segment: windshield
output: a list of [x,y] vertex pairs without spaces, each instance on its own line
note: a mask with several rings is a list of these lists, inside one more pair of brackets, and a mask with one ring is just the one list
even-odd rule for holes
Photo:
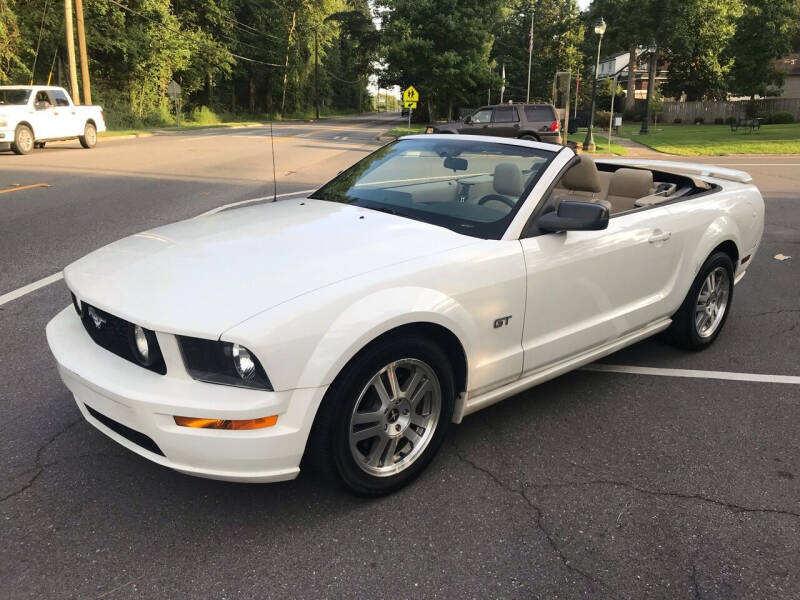
[[342,173],[313,194],[311,198],[350,204],[391,213],[448,228],[463,234],[489,239],[500,239],[527,195],[555,153],[528,147],[493,142],[459,141],[455,136],[453,140],[433,139],[405,139],[385,146]]
[[27,104],[30,93],[30,90],[26,89],[0,89],[0,105],[23,105]]

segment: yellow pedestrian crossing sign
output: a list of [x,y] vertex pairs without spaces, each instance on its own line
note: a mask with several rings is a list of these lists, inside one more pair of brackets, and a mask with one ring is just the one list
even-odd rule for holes
[[413,85],[410,85],[403,93],[403,100],[405,104],[411,102],[415,103],[419,101],[419,92],[415,89]]
[[404,108],[416,109],[417,107],[417,102],[415,101],[404,101]]

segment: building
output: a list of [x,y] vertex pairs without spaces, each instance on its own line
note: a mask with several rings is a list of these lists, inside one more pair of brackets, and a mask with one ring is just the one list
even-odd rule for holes
[[793,53],[776,61],[776,67],[786,73],[784,83],[780,91],[779,97],[786,98],[800,98],[800,53]]
[[[599,78],[612,78],[619,72],[618,83],[623,90],[627,90],[629,73],[628,66],[630,54],[628,50],[601,59],[598,72]],[[646,99],[649,79],[649,65],[651,53],[651,49],[640,46],[637,50],[637,56],[634,70],[635,94],[635,99]],[[661,60],[656,73],[655,81],[657,89],[666,79],[668,71],[666,62]]]

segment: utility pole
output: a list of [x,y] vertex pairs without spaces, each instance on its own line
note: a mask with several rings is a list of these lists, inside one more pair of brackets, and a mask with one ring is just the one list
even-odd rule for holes
[[91,96],[87,49],[85,35],[83,4],[83,0],[75,0],[75,5],[77,24],[78,39],[81,68],[81,76],[84,104],[91,105],[92,103]]
[[658,58],[658,48],[654,41],[652,45],[653,48],[651,54],[649,65],[648,82],[648,86],[646,98],[646,105],[643,119],[640,131],[640,135],[645,135],[649,133],[648,129],[649,125],[650,111],[650,105],[655,86],[655,80]]
[[314,39],[315,47],[314,45],[315,59],[314,76],[315,98],[315,112],[316,118],[318,121],[320,117],[319,108],[319,98],[318,75],[319,60],[318,59],[318,31],[319,30],[315,29],[314,35]]
[[530,88],[531,78],[532,56],[533,43],[534,21],[534,10],[531,6],[531,23],[529,35],[529,58],[528,73],[527,88],[526,103],[530,103]]
[[72,0],[65,0],[64,4],[65,8],[65,27],[67,47],[69,72],[70,76],[72,99],[74,104],[80,104],[80,96],[77,79],[75,50],[72,17],[73,12],[72,5]]

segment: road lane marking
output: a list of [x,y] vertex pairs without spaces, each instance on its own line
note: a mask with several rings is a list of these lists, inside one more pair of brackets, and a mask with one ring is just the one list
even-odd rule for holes
[[0,296],[0,306],[19,298],[25,295],[62,279],[64,275],[60,272],[49,276],[10,292]]
[[[59,272],[29,284],[0,296],[0,306],[1,306],[51,284],[63,279],[63,273]],[[249,199],[236,202],[221,206],[197,216],[207,216],[235,206],[271,199],[274,197],[271,195],[257,198]],[[313,189],[279,194],[275,197],[282,198],[306,194],[316,191],[317,187]]]
[[32,184],[27,185],[17,186],[0,190],[0,194],[3,194],[18,191],[40,187],[51,187],[50,184],[44,183],[38,183]]
[[800,385],[800,376],[775,375],[718,371],[693,370],[685,369],[660,368],[599,363],[595,363],[582,367],[582,370],[588,371],[631,374],[673,377],[710,379],[766,383],[776,383]]

